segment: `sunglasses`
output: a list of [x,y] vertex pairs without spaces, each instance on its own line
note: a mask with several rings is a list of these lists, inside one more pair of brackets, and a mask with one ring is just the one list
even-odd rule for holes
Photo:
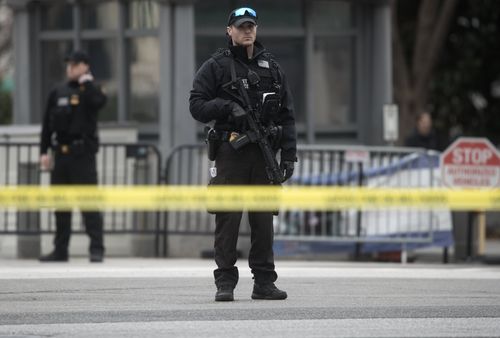
[[232,17],[237,17],[247,15],[247,16],[251,16],[257,18],[257,14],[256,11],[251,8],[247,7],[243,7],[237,9],[233,12]]

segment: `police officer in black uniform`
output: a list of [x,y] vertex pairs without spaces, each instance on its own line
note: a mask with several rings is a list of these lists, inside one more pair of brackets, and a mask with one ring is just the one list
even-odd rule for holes
[[[66,66],[67,81],[58,85],[50,92],[42,126],[40,149],[41,153],[40,163],[43,170],[51,169],[51,184],[56,185],[76,184],[81,185],[97,185],[96,155],[99,144],[97,130],[98,111],[106,104],[106,96],[95,83],[89,67],[89,59],[86,53],[82,51],[75,51],[65,58]],[[68,249],[71,232],[71,212],[65,211],[56,211],[56,232],[54,240],[54,249],[50,254],[40,257],[40,262],[68,261]],[[90,238],[90,262],[102,262],[104,253],[102,215],[98,212],[82,212],[86,232]],[[53,167],[51,155],[47,152],[50,148],[53,159]]]
[[[253,9],[246,7],[233,10],[229,16],[227,24],[228,47],[219,50],[202,65],[195,76],[190,97],[190,110],[193,117],[203,123],[214,123],[213,128],[220,142],[215,156],[216,166],[211,172],[211,185],[263,185],[270,184],[261,150],[256,143],[250,143],[236,151],[228,141],[247,131],[247,112],[241,107],[245,104],[238,99],[238,91],[233,87],[226,85],[238,78],[242,79],[251,100],[252,105],[268,123],[274,123],[281,131],[281,137],[270,140],[275,146],[276,151],[280,150],[280,168],[286,180],[292,175],[296,158],[296,136],[294,112],[291,93],[284,74],[272,55],[256,40],[257,14]],[[277,278],[274,265],[272,212],[249,212],[249,219],[251,230],[251,248],[249,254],[249,265],[254,277],[253,299],[287,299],[287,293],[277,288],[274,283]],[[232,301],[234,289],[238,281],[238,270],[235,265],[237,258],[237,241],[242,212],[216,212],[215,259],[217,266],[214,275],[217,288],[215,301]],[[278,98],[278,108],[271,112],[262,111],[263,98],[271,93]]]

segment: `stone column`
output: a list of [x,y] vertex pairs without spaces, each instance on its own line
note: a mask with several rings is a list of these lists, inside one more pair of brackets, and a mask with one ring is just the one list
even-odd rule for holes
[[392,76],[392,52],[391,9],[389,3],[385,1],[374,4],[373,19],[373,60],[372,67],[373,73],[372,96],[373,100],[372,111],[372,122],[371,126],[372,134],[370,139],[373,144],[384,144],[383,135],[383,104],[393,103]]
[[30,20],[30,5],[31,0],[7,0],[6,3],[13,9],[14,13],[13,41],[14,49],[15,71],[14,75],[15,89],[13,92],[13,124],[30,124],[30,112],[34,109],[33,88],[34,83],[33,72],[33,64],[31,60],[33,50],[31,42],[32,20]]
[[195,63],[194,58],[195,54],[194,41],[195,37],[194,26],[194,8],[193,1],[173,1],[161,0],[160,5],[160,33],[159,37],[160,49],[160,86],[161,90],[160,101],[160,151],[165,159],[173,147],[177,145],[196,142],[196,124],[189,112],[189,94],[192,84]]

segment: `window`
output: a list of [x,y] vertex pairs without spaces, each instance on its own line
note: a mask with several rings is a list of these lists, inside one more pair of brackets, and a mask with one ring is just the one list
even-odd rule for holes
[[43,30],[68,30],[73,28],[73,8],[70,4],[62,3],[47,3],[42,5],[41,10],[41,24]]
[[152,37],[143,38],[129,39],[128,52],[130,81],[131,87],[131,93],[129,97],[129,108],[130,120],[142,122],[158,122],[159,100],[159,85],[160,81],[159,74],[159,48],[157,39]]
[[231,8],[230,1],[224,0],[218,1],[202,1],[196,2],[195,7],[195,26],[197,30],[205,30],[208,28],[215,28],[221,32],[218,34],[224,35],[226,25],[230,9]]
[[118,29],[119,11],[118,2],[104,1],[97,2],[95,1],[89,1],[85,3],[82,9],[82,29]]
[[[45,100],[52,85],[65,79],[64,57],[76,46],[84,50],[89,54],[93,75],[106,93],[108,98],[107,104],[99,114],[100,121],[113,121],[122,122],[129,120],[144,122],[157,125],[159,106],[159,46],[157,37],[159,25],[159,6],[157,0],[132,0],[128,1],[108,0],[83,0],[74,2],[60,1],[37,2],[43,32],[39,34],[42,57],[40,75],[43,86],[42,99]],[[126,105],[119,105],[118,97],[125,98]],[[119,83],[119,79],[125,79],[126,84]],[[124,27],[119,26],[122,21]]]
[[315,129],[322,132],[353,126],[356,122],[356,114],[354,104],[355,93],[352,88],[355,74],[355,48],[356,34],[354,29],[353,8],[351,2],[339,1],[314,1],[311,13],[312,17],[311,26],[313,37],[313,48],[311,64],[309,68],[312,72],[313,83],[311,85],[313,102]]
[[349,2],[343,1],[315,1],[312,8],[312,18],[314,18],[311,23],[314,30],[318,31],[325,30],[332,32],[337,30],[346,29],[350,29],[353,25],[352,6]]
[[[301,0],[275,0],[271,1],[265,0],[252,1],[252,8],[256,10],[259,19],[258,22],[262,29],[283,28],[291,29],[296,28],[301,28],[304,26],[303,17],[303,6]],[[237,1],[237,5],[235,8],[249,5],[247,1]]]
[[349,125],[355,122],[351,113],[352,109],[351,104],[352,90],[352,40],[348,37],[316,37],[314,43],[313,65],[314,91],[314,96],[316,117],[315,120],[317,129],[321,129],[325,126],[344,126]]
[[112,39],[104,40],[98,40],[90,40],[84,41],[82,45],[84,50],[88,52],[91,70],[96,80],[102,87],[107,96],[107,102],[104,108],[99,113],[99,121],[118,121],[117,95],[118,95],[117,65],[115,61],[116,55],[116,40]]
[[128,27],[132,29],[153,29],[159,27],[159,12],[160,12],[158,4],[156,1],[146,0],[137,0],[131,1],[128,5]]
[[[43,107],[45,107],[49,93],[55,86],[57,84],[64,80],[66,76],[64,58],[71,52],[73,45],[71,41],[46,41],[42,43],[42,83]],[[41,118],[34,120],[38,121],[42,119]]]

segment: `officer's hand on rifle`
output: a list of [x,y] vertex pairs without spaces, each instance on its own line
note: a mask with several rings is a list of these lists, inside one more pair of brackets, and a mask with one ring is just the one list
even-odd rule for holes
[[232,117],[237,130],[241,132],[246,130],[247,128],[247,114],[245,110],[238,104],[236,102],[232,102],[232,106],[231,115]]
[[283,173],[284,177],[284,181],[288,180],[293,174],[294,170],[294,162],[290,161],[282,160],[280,164],[280,169]]

